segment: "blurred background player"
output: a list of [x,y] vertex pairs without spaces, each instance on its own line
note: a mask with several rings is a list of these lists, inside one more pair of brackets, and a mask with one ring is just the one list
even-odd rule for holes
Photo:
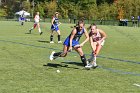
[[30,34],[32,30],[36,28],[37,25],[38,30],[40,34],[40,35],[44,32],[41,31],[39,21],[41,20],[39,14],[39,12],[37,12],[34,18],[34,25],[33,26],[29,31]]
[[55,14],[52,18],[51,25],[52,23],[51,28],[51,32],[52,30],[50,38],[50,43],[54,43],[53,38],[54,32],[57,32],[58,36],[58,43],[62,43],[62,41],[60,39],[60,34],[59,25],[62,23],[60,23],[58,18],[59,14],[58,12],[55,12]]
[[[72,49],[73,47],[75,51],[80,55],[81,59],[82,62],[85,67],[87,65],[87,61],[82,49],[82,46],[89,40],[89,36],[84,26],[85,25],[83,20],[79,20],[81,21],[78,21],[78,23],[76,27],[75,26],[71,33],[65,40],[63,44],[64,45],[63,48],[63,52],[58,52],[56,53],[53,51],[50,56],[50,60],[56,59],[58,57],[65,57],[66,56],[68,52],[72,51]],[[81,44],[79,43],[80,37],[84,34],[86,38],[85,39]]]
[[20,17],[21,25],[24,25],[25,20],[25,16],[24,13],[26,12],[23,12]]
[[84,67],[87,68],[93,68],[91,67],[96,68],[97,66],[96,61],[96,57],[99,53],[101,49],[104,44],[106,38],[106,34],[103,30],[99,29],[96,28],[98,27],[94,24],[91,24],[89,28],[90,30],[89,34],[89,38],[90,44],[92,49],[91,58],[87,60],[90,62],[87,66]]

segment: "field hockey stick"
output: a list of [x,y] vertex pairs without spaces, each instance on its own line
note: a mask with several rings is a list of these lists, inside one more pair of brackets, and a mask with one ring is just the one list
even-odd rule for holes
[[80,48],[81,46],[80,45],[76,45],[76,46],[73,47],[75,48]]
[[[72,52],[73,48],[72,49],[67,50],[65,53]],[[82,46],[79,45],[76,45],[74,48],[78,48]],[[62,53],[63,53],[63,52],[62,51]]]
[[[69,52],[72,52],[72,49],[70,49],[66,51],[65,54]],[[77,45],[73,48],[78,48],[82,46],[79,45]],[[59,56],[63,53],[65,52],[62,52]]]
[[61,25],[61,22],[59,22],[58,26]]
[[[53,59],[55,59],[61,56],[62,55],[63,57],[63,54],[67,54],[67,53],[72,52],[72,49],[70,49],[65,52],[65,53],[63,52],[57,56],[55,56],[55,58]],[[76,45],[75,48],[77,48],[82,47],[80,45]]]
[[[76,46],[73,47],[75,48],[80,48],[81,46],[80,45],[76,45]],[[72,52],[73,49],[69,50],[65,53]]]

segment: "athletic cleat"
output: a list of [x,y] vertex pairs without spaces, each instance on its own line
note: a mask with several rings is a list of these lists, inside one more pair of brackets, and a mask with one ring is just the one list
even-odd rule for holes
[[40,35],[44,34],[42,33],[44,32],[40,32]]
[[31,30],[29,30],[29,34],[31,34]]
[[58,43],[62,43],[62,41],[58,41]]
[[54,41],[50,41],[50,43],[54,43]]
[[53,51],[50,56],[50,59],[51,61],[54,60],[54,56],[53,56],[55,52],[56,51]]
[[98,65],[95,63],[93,63],[94,68],[96,66]]
[[84,67],[86,68],[90,68],[94,66],[92,64],[88,64]]
[[94,69],[99,66],[96,65],[98,64],[88,64],[84,67],[87,69],[93,68]]
[[91,64],[87,64],[85,67],[85,69],[90,70],[91,66],[90,68]]
[[94,66],[92,68],[94,69],[98,67],[98,65]]

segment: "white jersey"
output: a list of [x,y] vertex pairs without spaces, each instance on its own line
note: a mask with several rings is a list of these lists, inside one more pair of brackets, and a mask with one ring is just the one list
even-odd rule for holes
[[36,24],[37,23],[38,23],[40,19],[39,15],[35,15],[34,19]]
[[93,35],[92,36],[94,42],[101,40],[101,39],[102,38],[100,33],[97,28],[97,33]]
[[[102,37],[98,29],[97,28],[97,33],[92,35],[93,42],[96,42],[102,39]],[[104,39],[101,44],[103,46],[105,41]]]

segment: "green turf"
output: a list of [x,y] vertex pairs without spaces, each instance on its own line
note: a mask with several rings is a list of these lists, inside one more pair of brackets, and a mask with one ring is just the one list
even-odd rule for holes
[[[100,67],[96,69],[87,70],[83,69],[79,55],[74,51],[68,54],[68,56],[64,58],[59,58],[53,61],[49,61],[49,57],[50,53],[54,50],[58,52],[62,50],[63,46],[62,44],[57,44],[57,34],[54,37],[55,44],[49,44],[50,28],[50,23],[41,23],[41,28],[44,33],[40,36],[36,28],[31,34],[27,34],[29,28],[34,24],[31,22],[26,22],[24,26],[21,26],[19,22],[7,21],[1,21],[0,24],[0,86],[0,93],[140,93],[140,87],[133,85],[134,84],[140,84],[140,38],[139,40],[140,34],[140,29],[135,27],[103,26],[97,26],[102,29],[107,33],[107,37],[105,45],[101,51],[99,56],[97,59],[97,63]],[[62,36],[62,42],[70,34],[71,30],[70,26],[72,26],[75,24],[64,24],[62,23],[60,27],[61,32]],[[86,43],[83,49],[85,53],[88,59],[90,54],[91,50],[89,43]],[[56,70],[60,70],[60,73],[57,73]],[[80,39],[82,40],[85,38],[83,37]]]

